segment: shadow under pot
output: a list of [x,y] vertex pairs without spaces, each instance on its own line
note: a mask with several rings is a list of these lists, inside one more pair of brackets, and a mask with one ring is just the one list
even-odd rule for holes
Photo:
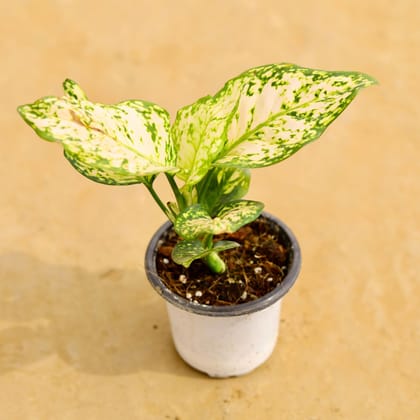
[[167,222],[154,234],[146,250],[145,264],[147,277],[154,289],[165,299],[174,343],[181,358],[192,367],[213,377],[226,377],[243,375],[253,370],[265,362],[271,356],[277,341],[282,299],[296,281],[301,265],[301,255],[299,245],[293,233],[283,222],[265,211],[260,217],[269,225],[272,235],[281,245],[287,249],[286,274],[274,288],[263,296],[251,301],[223,306],[197,303],[172,291],[158,274],[157,266],[158,250],[172,229],[172,224]]

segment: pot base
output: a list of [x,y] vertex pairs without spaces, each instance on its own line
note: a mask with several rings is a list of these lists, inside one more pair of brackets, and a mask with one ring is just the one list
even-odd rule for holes
[[269,358],[273,351],[277,340],[279,324],[281,300],[261,311],[239,316],[223,317],[214,317],[195,314],[178,308],[168,303],[167,306],[174,343],[179,354],[184,361],[194,368],[212,377],[221,378],[243,375],[253,370],[262,364]]

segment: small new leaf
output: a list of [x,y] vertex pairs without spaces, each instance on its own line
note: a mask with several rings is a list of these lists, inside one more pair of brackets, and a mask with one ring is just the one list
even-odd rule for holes
[[177,243],[174,248],[172,252],[172,258],[175,263],[182,265],[187,268],[189,267],[191,263],[195,260],[204,258],[213,253],[218,253],[226,250],[235,248],[239,246],[239,244],[233,241],[220,241],[215,243],[213,248],[205,248],[199,240],[184,240]]
[[264,205],[260,202],[248,200],[235,200],[224,206],[213,219],[203,205],[197,204],[189,207],[179,214],[174,223],[174,227],[179,236],[185,239],[195,239],[207,234],[215,235],[223,233],[231,233],[236,231],[241,227],[257,218],[262,212]]
[[174,228],[177,233],[181,238],[186,239],[193,239],[197,238],[206,233],[211,233],[212,227],[212,220],[208,212],[205,207],[200,204],[196,204],[187,208],[178,215],[176,219],[174,224]]
[[174,262],[188,268],[193,261],[204,257],[209,254],[211,250],[205,248],[199,240],[184,240],[177,243],[173,249],[172,254],[172,258]]
[[243,226],[255,220],[261,213],[264,207],[263,203],[257,201],[247,200],[235,200],[224,206],[213,220],[212,234],[231,233],[236,231]]
[[222,240],[224,241],[219,241],[215,243],[213,248],[212,251],[215,252],[219,253],[219,252],[239,247],[240,245],[239,243],[232,241]]

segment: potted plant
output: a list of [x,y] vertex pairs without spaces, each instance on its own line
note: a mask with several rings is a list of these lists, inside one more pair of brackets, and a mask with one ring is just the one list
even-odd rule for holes
[[[192,366],[212,376],[221,377],[245,374],[268,359],[276,343],[281,299],[293,284],[299,272],[301,258],[297,240],[284,223],[263,211],[263,203],[244,199],[250,183],[250,169],[272,165],[286,159],[306,144],[318,138],[350,103],[360,89],[375,84],[375,79],[358,72],[334,72],[310,69],[290,64],[270,64],[251,69],[228,81],[215,96],[207,96],[179,110],[171,126],[168,111],[150,102],[134,100],[108,105],[91,102],[76,83],[68,79],[64,82],[65,95],[61,98],[49,96],[18,108],[20,114],[42,139],[61,143],[67,160],[83,175],[96,182],[112,185],[144,184],[169,220],[152,237],[146,252],[145,264],[147,276],[153,287],[166,299],[174,341],[179,354]],[[173,192],[173,200],[165,203],[154,187],[154,181],[160,173],[165,176]]]

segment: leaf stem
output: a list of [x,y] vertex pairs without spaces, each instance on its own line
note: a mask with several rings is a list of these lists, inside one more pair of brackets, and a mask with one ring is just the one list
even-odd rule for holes
[[202,242],[204,246],[206,249],[210,249],[213,248],[213,234],[205,234],[201,242]]
[[174,217],[172,213],[165,205],[161,200],[152,185],[152,183],[144,183],[146,187],[152,196],[155,201],[167,217],[171,222],[174,222]]
[[176,198],[179,209],[181,212],[186,206],[186,201],[179,188],[173,176],[167,173],[165,173],[165,175],[173,191]]

